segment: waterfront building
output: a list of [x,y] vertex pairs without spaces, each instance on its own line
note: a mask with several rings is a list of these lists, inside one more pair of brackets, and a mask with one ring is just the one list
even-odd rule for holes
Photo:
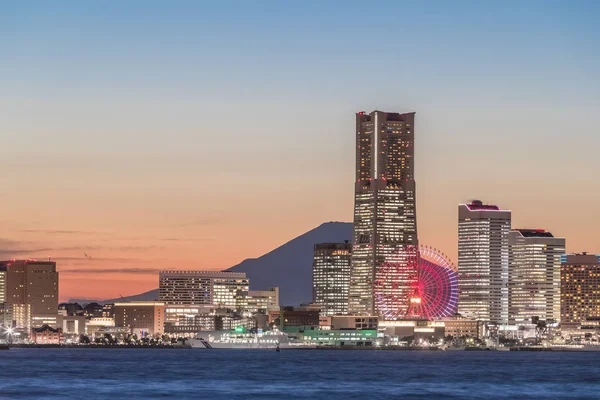
[[140,337],[146,336],[161,335],[164,333],[165,304],[163,302],[143,301],[135,302],[119,302],[114,304],[115,326],[120,327],[129,328],[131,333],[138,335]]
[[319,309],[314,307],[304,307],[281,307],[280,310],[273,311],[269,311],[269,324],[273,324],[279,327],[279,329],[283,330],[285,326],[312,326],[316,327],[319,326]]
[[314,250],[312,282],[313,290],[313,303],[319,305],[321,309],[321,315],[338,315],[347,314],[348,310],[348,293],[350,280],[352,245],[347,241],[344,243],[327,243],[315,244]]
[[90,337],[96,336],[98,332],[106,331],[108,329],[115,327],[115,319],[112,317],[95,317],[86,320],[85,330],[86,329],[85,333]]
[[0,303],[2,303],[6,302],[6,280],[7,266],[3,264],[0,264]]
[[205,271],[161,271],[159,275],[159,301],[169,305],[213,305],[218,308],[238,309],[242,306],[249,288],[249,282],[245,273],[233,272]]
[[1,303],[0,304],[0,328],[5,327],[12,327],[12,322],[13,320],[11,308],[9,304],[5,302]]
[[560,322],[560,285],[561,257],[565,252],[565,238],[554,237],[551,233],[541,229],[519,229],[510,231],[509,238],[509,278],[508,282],[509,296],[509,325],[516,325],[531,324],[535,318],[546,321]]
[[32,327],[37,327],[48,325],[54,328],[58,328],[58,273],[56,269],[56,263],[52,261],[14,260],[0,262],[6,269],[6,287],[5,292],[6,302],[11,305],[13,317],[13,325],[17,328],[23,328],[28,330]]
[[346,315],[331,315],[330,325],[331,329],[335,330],[346,329],[362,330],[365,329],[378,329],[378,317],[372,316]]
[[258,313],[266,314],[270,310],[279,310],[279,287],[274,287],[267,290],[249,290],[244,298],[242,298],[243,304],[240,306],[244,313],[250,315]]
[[6,265],[0,264],[0,328],[4,326],[12,326],[12,314],[10,310],[10,305],[6,301]]
[[33,343],[38,344],[51,344],[56,345],[61,344],[63,340],[62,333],[60,328],[54,328],[48,325],[43,325],[40,327],[31,329],[31,334],[30,339]]
[[179,337],[193,337],[198,331],[211,331],[216,330],[216,322],[218,318],[212,305],[165,305],[165,320],[164,333]]
[[63,335],[79,336],[86,333],[86,320],[85,316],[81,315],[61,315],[58,319],[63,321],[61,322]]
[[451,317],[442,318],[441,321],[444,325],[446,336],[450,336],[458,338],[461,337],[466,337],[483,339],[485,332],[485,322],[464,317],[459,315],[456,315]]
[[414,176],[414,161],[415,113],[390,113],[375,110],[369,114],[362,112],[356,113],[356,169],[352,260],[348,304],[348,312],[352,314],[365,315],[400,315],[407,306],[416,278],[416,272],[405,268],[394,269],[382,268],[387,262],[395,262],[409,265],[411,259],[415,258],[418,244],[416,214],[416,188]]
[[395,321],[379,321],[378,330],[381,333],[389,340],[388,344],[395,345],[403,344],[406,338],[411,338],[416,341],[421,340],[426,340],[429,342],[436,341],[445,337],[445,324],[441,321],[417,320],[397,320]]
[[563,256],[560,273],[561,285],[561,325],[576,324],[580,324],[588,319],[600,317],[600,255],[593,255],[585,253],[578,254],[570,254]]
[[459,204],[458,209],[458,281],[459,293],[458,312],[464,316],[505,326],[508,322],[508,290],[509,268],[509,234],[511,227],[511,210],[501,210],[497,205],[487,205],[478,200],[474,200],[471,204]]

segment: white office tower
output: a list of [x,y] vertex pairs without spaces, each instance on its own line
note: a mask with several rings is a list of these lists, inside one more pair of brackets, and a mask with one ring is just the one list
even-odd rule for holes
[[532,324],[536,316],[539,320],[560,322],[560,295],[561,283],[560,279],[561,263],[561,257],[565,252],[565,238],[556,238],[551,233],[541,229],[521,229],[511,231],[509,237],[509,325],[515,325]]
[[502,209],[494,205],[485,205],[478,199],[469,204],[461,204],[458,208],[459,219],[458,226],[458,272],[459,294],[458,312],[464,316],[505,326],[508,322],[508,289],[509,267],[509,234],[511,227],[511,211]]

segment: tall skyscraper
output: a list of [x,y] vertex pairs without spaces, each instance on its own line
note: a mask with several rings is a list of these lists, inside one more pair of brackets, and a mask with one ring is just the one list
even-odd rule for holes
[[19,328],[24,328],[28,330],[33,327],[40,327],[47,324],[55,328],[58,327],[58,273],[56,269],[56,263],[51,261],[15,260],[0,262],[6,269],[6,301],[9,305],[13,320],[13,325]]
[[501,210],[498,206],[482,204],[478,199],[469,204],[462,204],[458,206],[458,272],[459,294],[458,312],[464,316],[503,325],[508,324],[508,290],[509,268],[509,234],[511,227],[511,210]]
[[347,243],[323,243],[314,245],[313,276],[313,303],[321,306],[321,315],[340,315],[347,314],[348,308],[348,294],[350,278],[352,245]]
[[386,308],[386,314],[393,310],[406,307],[417,274],[404,269],[384,268],[385,263],[392,262],[398,264],[409,263],[409,259],[414,259],[417,251],[416,192],[414,173],[414,113],[393,113],[374,111],[369,114],[360,111],[356,116],[356,170],[352,267],[348,303],[348,313],[366,315],[383,315]]
[[561,322],[563,325],[568,324],[577,324],[585,322],[586,318],[600,318],[600,255],[580,254],[569,254],[564,257],[561,267]]
[[560,321],[560,283],[561,257],[565,252],[565,238],[556,238],[549,232],[538,229],[520,229],[511,231],[509,235],[509,278],[508,282],[509,294],[509,325],[516,325],[532,323],[532,317],[537,317],[541,320],[550,321],[548,320]]

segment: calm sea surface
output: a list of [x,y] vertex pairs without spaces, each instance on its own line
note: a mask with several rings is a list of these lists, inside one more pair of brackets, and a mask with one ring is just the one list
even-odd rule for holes
[[478,398],[535,399],[545,398],[600,399],[600,353],[460,352],[372,351],[322,351],[318,350],[282,351],[251,350],[91,349],[12,349],[0,352],[0,397],[14,399],[123,399],[185,398],[206,399],[376,399],[393,398],[436,399],[441,398],[474,399]]

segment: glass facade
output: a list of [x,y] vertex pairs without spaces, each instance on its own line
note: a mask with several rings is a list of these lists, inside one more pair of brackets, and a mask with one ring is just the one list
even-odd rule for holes
[[313,274],[313,303],[319,305],[321,310],[319,314],[327,316],[347,314],[348,304],[348,294],[350,278],[352,246],[350,243],[324,243],[314,245]]
[[570,254],[565,257],[561,266],[561,323],[579,323],[583,322],[588,318],[600,317],[600,256],[591,255],[585,254]]
[[474,201],[470,204],[459,204],[458,241],[458,273],[459,295],[458,312],[467,317],[504,325],[508,323],[508,290],[509,268],[509,234],[511,227],[511,210],[501,210],[496,206],[483,204],[479,201]]
[[537,316],[540,320],[560,322],[560,279],[561,257],[565,250],[565,238],[554,238],[551,233],[540,230],[514,230],[510,232],[509,242],[510,246],[509,289],[509,324],[514,325],[532,323],[532,318]]
[[385,265],[390,262],[409,262],[417,245],[416,204],[414,173],[414,113],[399,114],[376,111],[369,114],[361,113],[356,114],[356,174],[353,242],[350,283],[348,301],[348,312],[354,314],[388,316],[395,315],[399,307],[407,303],[412,274]]
[[206,271],[161,271],[159,275],[159,301],[164,302],[169,305],[212,305],[218,308],[236,309],[240,307],[249,288],[249,282],[245,273]]

